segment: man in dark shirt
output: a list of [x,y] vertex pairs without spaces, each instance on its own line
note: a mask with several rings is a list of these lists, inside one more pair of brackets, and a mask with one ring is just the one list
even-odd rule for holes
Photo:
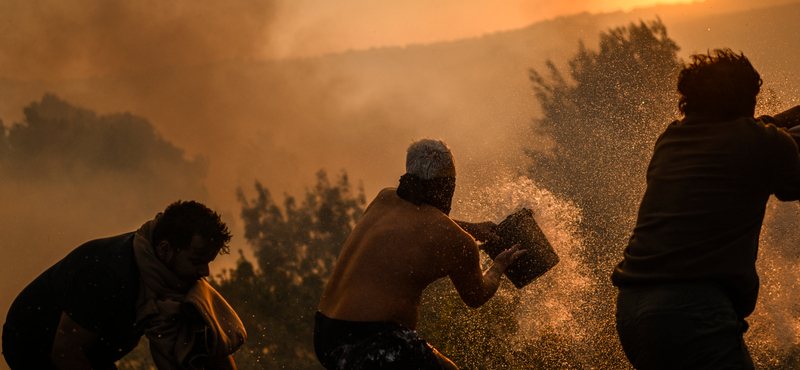
[[783,201],[800,199],[800,156],[794,139],[783,127],[797,125],[798,108],[770,117],[753,118],[761,79],[746,57],[726,49],[703,55],[692,55],[692,62],[681,71],[678,81],[679,106],[685,118],[669,125],[657,141],[647,173],[647,188],[640,206],[637,223],[622,260],[611,275],[612,281],[619,289],[617,312],[617,330],[626,355],[638,370],[662,369],[753,369],[753,363],[742,338],[748,324],[743,320],[754,310],[759,286],[755,265],[759,235],[768,199],[772,195]]
[[[200,203],[179,201],[172,204],[155,219],[144,224],[139,231],[87,242],[74,250],[38,277],[21,292],[12,304],[3,327],[3,352],[10,369],[115,369],[114,363],[135,348],[144,333],[151,339],[151,348],[153,355],[156,364],[179,368],[198,356],[179,356],[174,351],[178,328],[163,325],[167,320],[183,326],[188,323],[204,326],[200,311],[182,301],[186,298],[215,293],[202,278],[209,274],[208,264],[220,253],[226,253],[231,235],[217,214]],[[229,354],[206,353],[198,360],[210,368],[236,368]]]

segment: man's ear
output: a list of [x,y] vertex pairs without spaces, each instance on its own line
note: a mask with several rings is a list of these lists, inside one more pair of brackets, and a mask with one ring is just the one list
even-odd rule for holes
[[172,259],[174,251],[169,242],[165,240],[160,241],[154,248],[155,253],[157,258],[163,263]]

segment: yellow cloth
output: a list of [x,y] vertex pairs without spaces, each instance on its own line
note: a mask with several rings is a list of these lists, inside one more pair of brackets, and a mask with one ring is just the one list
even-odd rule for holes
[[192,306],[202,318],[202,325],[195,325],[179,333],[179,341],[190,342],[194,341],[192,346],[175,347],[176,353],[183,364],[189,364],[192,368],[199,369],[199,362],[203,357],[224,358],[236,351],[244,342],[246,338],[244,327],[238,316],[218,292],[203,279],[193,285],[186,297],[183,304]]
[[162,263],[156,257],[152,244],[152,236],[154,227],[161,217],[159,213],[155,219],[147,222],[136,232],[133,244],[135,257],[140,272],[141,286],[137,309],[137,322],[146,322],[144,332],[150,343],[151,352],[154,362],[159,370],[202,369],[198,360],[207,357],[214,359],[222,359],[236,351],[246,340],[246,331],[238,316],[219,293],[203,279],[190,286],[180,280]]

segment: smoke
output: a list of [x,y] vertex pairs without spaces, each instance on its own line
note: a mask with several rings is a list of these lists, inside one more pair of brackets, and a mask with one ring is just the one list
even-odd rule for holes
[[45,0],[18,1],[0,0],[0,63],[3,67],[0,76],[27,79],[59,80],[154,70],[167,67],[186,67],[233,59],[260,60],[314,56],[357,49],[427,43],[478,36],[489,32],[523,27],[535,21],[583,10],[605,10],[617,8],[595,4],[590,0],[566,4],[558,1],[511,1],[500,4],[486,0],[465,4],[454,0],[432,2],[416,1],[381,3],[365,0],[350,0],[333,2],[272,0],[195,1],[179,0],[166,2],[153,0],[134,1],[72,0],[59,1]]
[[18,1],[4,0],[0,2],[0,63],[3,77],[52,80],[103,75],[120,71],[144,71],[171,66],[187,66],[234,58],[248,58],[268,52],[270,25],[275,13],[274,1],[240,0],[222,2],[179,0],[166,2],[153,0],[130,1],[78,0],[53,1],[45,0]]
[[[263,60],[317,56],[334,52],[413,44],[423,44],[481,36],[489,33],[522,28],[535,22],[581,12],[609,12],[659,4],[687,3],[691,0],[623,0],[613,1],[584,0],[567,2],[550,0],[512,0],[500,2],[481,0],[466,3],[454,0],[430,1],[377,2],[366,0],[343,0],[332,2],[309,0],[263,0],[201,1],[179,0],[166,2],[153,0],[130,1],[78,0],[32,0],[28,1],[0,0],[0,77],[54,80],[108,75],[125,71],[149,71],[157,68],[196,65],[230,59]],[[771,0],[771,4],[790,0]]]

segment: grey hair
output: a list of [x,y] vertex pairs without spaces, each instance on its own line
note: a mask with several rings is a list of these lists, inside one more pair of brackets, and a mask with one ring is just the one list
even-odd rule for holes
[[455,165],[454,158],[450,149],[443,140],[435,140],[427,138],[423,138],[414,142],[408,147],[406,163],[406,172],[414,175],[422,179],[430,179],[451,174],[455,175]]

